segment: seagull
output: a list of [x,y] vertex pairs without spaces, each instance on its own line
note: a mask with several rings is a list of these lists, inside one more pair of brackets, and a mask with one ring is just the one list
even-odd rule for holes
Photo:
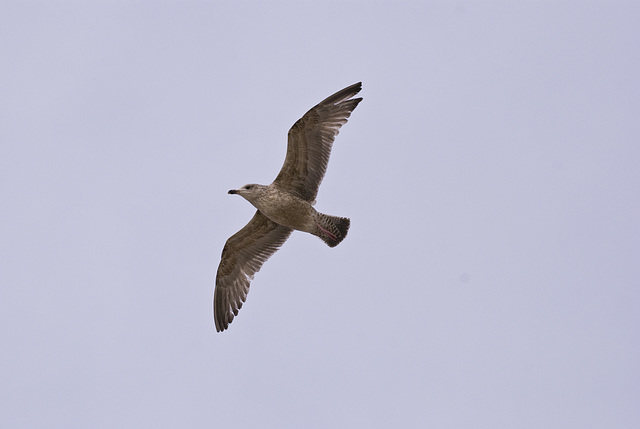
[[336,136],[363,98],[353,98],[363,88],[360,82],[345,88],[330,96],[311,109],[290,128],[288,135],[288,145],[284,163],[278,175],[270,185],[248,184],[238,189],[228,191],[229,194],[237,194],[249,201],[257,210],[252,219],[241,229],[227,240],[224,246],[217,272],[213,306],[216,331],[221,332],[227,329],[246,299],[252,279],[262,266],[283,244],[294,230],[310,233],[320,238],[331,247],[335,247],[346,237],[350,224],[348,218],[327,215],[314,210],[315,199],[326,170],[332,146]]

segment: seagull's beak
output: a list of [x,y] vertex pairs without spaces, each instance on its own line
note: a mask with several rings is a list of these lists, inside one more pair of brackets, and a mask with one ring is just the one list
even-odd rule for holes
[[232,190],[234,189],[230,190],[229,189],[228,194],[236,194],[238,193],[237,190]]

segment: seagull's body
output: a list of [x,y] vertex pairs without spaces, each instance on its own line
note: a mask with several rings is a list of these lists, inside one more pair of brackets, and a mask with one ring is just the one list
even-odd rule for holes
[[217,331],[226,330],[248,295],[250,281],[262,265],[286,240],[294,229],[316,235],[331,247],[335,247],[346,237],[350,224],[349,219],[320,213],[313,207],[320,183],[323,179],[334,139],[362,98],[353,98],[361,89],[361,82],[346,88],[329,97],[310,110],[292,126],[289,132],[287,153],[283,167],[271,185],[250,184],[229,192],[243,197],[258,209],[247,225],[227,240],[223,250],[220,264],[218,268],[214,298],[214,318]]

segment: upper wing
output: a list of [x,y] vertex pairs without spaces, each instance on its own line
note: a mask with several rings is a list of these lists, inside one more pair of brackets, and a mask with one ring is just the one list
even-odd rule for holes
[[362,98],[350,99],[361,90],[362,84],[359,82],[344,89],[329,97],[311,109],[293,125],[288,134],[288,143],[287,152],[284,164],[274,182],[278,187],[307,201],[315,200],[319,186],[324,176],[328,162],[333,142],[341,126],[344,125]]
[[257,210],[255,216],[240,230],[228,239],[224,246],[216,277],[216,284],[214,296],[214,318],[217,331],[225,330],[238,312],[246,298],[249,291],[250,282],[266,260],[278,250],[291,234],[292,229],[280,225],[270,220]]

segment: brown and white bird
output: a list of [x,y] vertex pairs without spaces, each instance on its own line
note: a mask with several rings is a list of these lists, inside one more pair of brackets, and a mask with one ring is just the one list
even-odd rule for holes
[[335,247],[346,237],[350,224],[349,218],[330,216],[316,211],[313,207],[318,190],[325,173],[334,139],[362,98],[352,98],[363,88],[360,82],[335,93],[311,109],[289,129],[287,152],[284,164],[278,175],[270,185],[249,184],[227,193],[240,195],[257,208],[255,215],[242,229],[228,239],[224,246],[216,277],[214,300],[214,318],[217,331],[224,331],[238,313],[249,292],[250,282],[267,259],[277,251],[294,230],[304,231],[317,236],[331,247]]

